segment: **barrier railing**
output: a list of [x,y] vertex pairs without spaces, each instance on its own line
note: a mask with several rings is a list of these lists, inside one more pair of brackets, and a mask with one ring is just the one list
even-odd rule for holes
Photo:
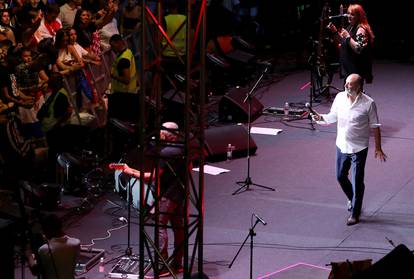
[[[91,85],[95,89],[98,100],[98,104],[106,111],[103,99],[105,94],[109,87],[111,82],[111,69],[115,56],[111,49],[106,49],[101,55],[101,64],[86,64],[85,70],[89,72]],[[85,101],[85,96],[80,96],[77,94],[82,94],[78,89],[78,81],[75,73],[72,73],[64,77],[64,85],[70,96],[71,105],[73,106],[76,117],[82,126],[81,118],[79,113],[86,108],[83,104],[81,108],[77,105],[80,103],[84,104],[88,102],[76,102],[81,99]],[[126,36],[124,38],[134,55],[137,62],[136,66],[139,71],[139,44],[140,32],[139,30]]]

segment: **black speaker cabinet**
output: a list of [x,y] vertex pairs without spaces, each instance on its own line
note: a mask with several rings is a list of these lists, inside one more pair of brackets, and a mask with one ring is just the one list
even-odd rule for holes
[[14,247],[15,243],[16,227],[13,221],[5,219],[0,219],[0,244],[2,250],[0,254],[0,270],[1,278],[7,278],[14,279]]
[[[234,147],[233,152],[233,157],[236,158],[246,156],[248,148],[247,145],[248,135],[247,130],[244,126],[240,125],[231,125],[227,126],[217,127],[212,127],[205,130],[205,143],[207,151],[207,161],[214,162],[224,160],[227,158],[227,149],[229,143]],[[250,145],[249,149],[250,155],[256,154],[257,146],[253,139],[250,136]]]
[[138,123],[140,118],[140,105],[139,98],[140,98],[139,94],[131,93],[114,93],[108,95],[108,118],[115,118],[120,120],[134,123]]
[[185,93],[181,91],[172,89],[163,94],[162,103],[163,101],[163,107],[161,117],[163,122],[167,122],[171,121],[177,123],[182,128],[184,121],[185,99]]
[[[243,102],[248,92],[245,88],[232,88],[227,94],[223,96],[219,103],[219,117],[220,121],[224,122],[243,123],[247,123],[248,119],[248,112],[249,100]],[[251,99],[251,122],[257,119],[262,113],[264,107],[257,98],[253,96]]]
[[370,267],[352,278],[355,279],[373,279],[384,278],[388,279],[410,278],[414,278],[414,255],[405,245],[401,244],[396,247],[389,253]]

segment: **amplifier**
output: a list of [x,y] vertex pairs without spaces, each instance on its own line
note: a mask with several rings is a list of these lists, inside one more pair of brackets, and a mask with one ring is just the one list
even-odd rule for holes
[[[108,277],[111,278],[119,278],[138,279],[139,277],[139,257],[133,256],[135,257],[124,257],[119,260],[113,267],[111,271],[109,272]],[[146,260],[144,264],[144,275],[151,267],[151,266],[150,262]]]
[[[263,110],[263,114],[268,115],[284,115],[284,108],[280,107],[268,107]],[[307,112],[306,110],[297,108],[290,108],[289,111],[289,115],[296,116],[301,116],[306,112]]]

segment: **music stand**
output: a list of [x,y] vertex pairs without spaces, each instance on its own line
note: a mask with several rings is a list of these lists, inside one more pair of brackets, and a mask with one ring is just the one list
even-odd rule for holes
[[232,193],[232,195],[235,195],[249,190],[250,186],[254,186],[266,189],[271,191],[275,191],[275,189],[270,187],[254,183],[251,178],[250,175],[250,147],[251,125],[251,110],[252,94],[264,76],[264,75],[268,70],[269,65],[268,67],[267,65],[264,70],[261,74],[256,82],[251,89],[247,94],[243,102],[244,104],[247,100],[248,102],[248,115],[247,122],[248,126],[247,141],[247,176],[244,181],[237,181],[236,184],[241,185],[237,190]]

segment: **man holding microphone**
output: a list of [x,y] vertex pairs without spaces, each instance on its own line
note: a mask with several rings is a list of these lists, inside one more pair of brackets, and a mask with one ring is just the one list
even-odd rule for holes
[[[381,135],[376,106],[374,100],[363,92],[363,78],[357,74],[351,74],[346,78],[345,87],[345,91],[337,93],[329,113],[325,114],[320,114],[311,109],[311,118],[319,124],[329,124],[337,122],[336,155],[336,173],[337,179],[341,187],[348,199],[348,209],[351,213],[346,223],[349,226],[357,224],[360,217],[365,186],[364,183],[364,174],[369,142],[370,129],[374,131],[375,147],[375,158],[379,158],[384,163],[387,157],[381,147]],[[351,179],[348,178],[348,173],[352,169]]]

